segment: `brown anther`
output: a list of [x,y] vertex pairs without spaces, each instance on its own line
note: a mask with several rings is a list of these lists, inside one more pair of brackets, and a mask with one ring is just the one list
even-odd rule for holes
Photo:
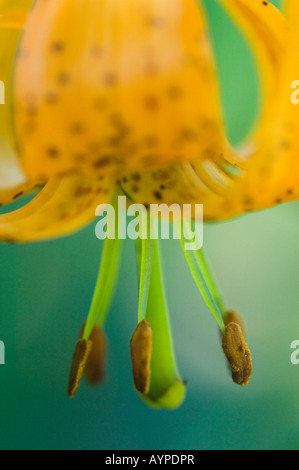
[[103,380],[105,376],[105,362],[107,347],[107,341],[106,336],[102,328],[95,326],[92,331],[89,339],[92,343],[92,347],[85,366],[84,375],[85,378],[90,385],[96,385],[100,384]]
[[81,378],[82,378],[87,361],[92,348],[92,342],[81,339],[77,344],[74,353],[72,361],[70,376],[68,388],[68,397],[73,398],[80,384]]
[[150,324],[144,320],[139,323],[132,336],[131,340],[130,345],[132,364],[134,382],[136,390],[146,395],[149,391],[150,385],[150,377],[151,373],[150,366],[152,351],[152,330]]
[[225,325],[226,326],[231,323],[235,323],[240,326],[241,330],[244,331],[245,331],[245,326],[244,322],[242,318],[238,312],[234,310],[227,310],[223,316],[223,320]]
[[223,338],[223,350],[228,360],[232,370],[232,377],[234,382],[242,386],[246,386],[249,382],[251,377],[252,372],[252,368],[251,355],[239,325],[235,323],[231,322],[226,326]]

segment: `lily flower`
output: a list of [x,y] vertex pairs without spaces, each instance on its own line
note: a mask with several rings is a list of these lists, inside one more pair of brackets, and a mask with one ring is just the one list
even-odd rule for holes
[[[233,148],[227,138],[221,108],[218,77],[202,2],[194,0],[0,0],[0,78],[5,84],[6,105],[0,105],[0,204],[5,205],[38,188],[38,194],[20,209],[0,215],[0,239],[5,242],[30,242],[63,236],[80,229],[93,220],[97,205],[116,201],[117,195],[127,195],[128,200],[148,206],[152,204],[203,204],[205,221],[221,220],[299,199],[299,178],[297,168],[299,109],[290,102],[291,84],[299,74],[299,8],[296,0],[287,0],[285,16],[266,0],[218,0],[240,27],[255,55],[261,80],[262,112],[247,142],[239,149]],[[185,386],[176,364],[163,279],[158,241],[145,236],[137,241],[140,288],[137,326],[131,338],[132,367],[135,387],[141,397],[151,406],[171,408],[179,406],[185,395]],[[68,392],[73,397],[83,374],[92,385],[103,379],[106,344],[104,324],[116,283],[122,240],[106,239],[104,246],[99,276],[89,315],[74,354]],[[202,250],[184,251],[193,277],[218,324],[223,337],[223,350],[231,366],[234,381],[241,385],[248,385],[252,369],[250,353],[242,332],[242,323],[237,314],[228,311]],[[141,229],[147,231],[146,214]]]

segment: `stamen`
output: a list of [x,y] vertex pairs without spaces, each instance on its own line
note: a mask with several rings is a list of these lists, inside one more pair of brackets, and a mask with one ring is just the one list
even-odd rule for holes
[[223,349],[230,364],[232,371],[234,382],[243,386],[248,385],[252,372],[251,355],[243,336],[241,327],[243,326],[242,320],[238,313],[232,310],[226,311],[222,297],[210,269],[202,249],[185,250],[184,246],[187,241],[183,234],[187,234],[189,241],[192,237],[188,224],[183,222],[183,230],[178,229],[182,235],[181,240],[182,248],[194,279],[201,292],[203,297],[220,327],[223,334]]
[[144,320],[139,323],[132,336],[130,345],[134,382],[135,386],[138,391],[144,394],[148,394],[150,387],[150,379],[151,371],[150,366],[152,351],[152,331],[149,323]]
[[116,239],[106,239],[104,244],[100,269],[94,294],[83,334],[84,339],[88,340],[95,325],[102,326],[104,325],[110,305],[115,289],[119,271],[120,251],[120,240]]
[[106,336],[102,328],[95,326],[92,331],[90,336],[90,340],[92,343],[92,347],[89,355],[87,359],[84,372],[84,376],[87,382],[91,385],[98,385],[103,382],[105,375],[105,363],[107,347],[107,341]]
[[229,310],[225,312],[223,316],[223,320],[226,327],[228,325],[231,323],[235,323],[240,326],[241,330],[244,331],[245,331],[245,325],[243,320],[241,316],[237,311],[233,310]]
[[77,344],[74,353],[72,361],[71,370],[68,388],[68,397],[73,398],[80,384],[88,357],[91,351],[92,346],[92,342],[81,339]]
[[[136,342],[137,335],[141,335],[141,331],[146,331],[147,339],[147,344],[142,353],[144,357],[145,361],[142,368],[144,381],[139,389],[147,391],[147,393],[140,393],[141,398],[149,405],[158,408],[162,408],[173,409],[178,407],[184,399],[185,395],[185,385],[181,379],[176,363],[174,351],[168,311],[164,288],[163,278],[158,240],[152,240],[153,245],[152,250],[152,264],[147,305],[144,323],[139,324],[133,336],[133,344]],[[152,349],[150,361],[149,360],[149,349],[150,335],[149,330],[145,329],[145,325],[150,326],[152,337]],[[136,362],[139,364],[141,359],[141,353],[139,353],[139,361]],[[150,365],[150,376],[148,373]]]
[[197,257],[198,263],[206,283],[209,290],[217,305],[219,310],[222,314],[222,317],[225,310],[225,304],[217,283],[204,253],[203,249],[197,251]]
[[149,393],[150,383],[150,374],[151,376],[150,364],[152,352],[152,331],[149,323],[145,320],[147,309],[152,268],[153,243],[150,237],[150,217],[146,212],[142,214],[141,223],[141,238],[137,242],[137,253],[139,273],[139,295],[138,318],[139,323],[132,336],[130,345],[134,383],[136,390],[144,394]]
[[146,311],[147,307],[150,284],[152,265],[153,245],[153,241],[151,240],[150,227],[150,216],[145,213],[142,217],[141,229],[142,235],[142,240],[138,244],[138,251],[139,273],[140,280],[139,297],[138,319],[139,323],[145,319]]
[[[121,245],[119,239],[111,239],[107,238],[104,243],[101,264],[97,282],[89,314],[83,332],[82,338],[78,343],[74,354],[68,391],[70,397],[74,396],[79,386],[82,376],[85,371],[85,377],[90,384],[97,384],[102,381],[104,372],[104,362],[106,347],[106,340],[102,328],[104,324],[115,288],[119,270],[120,250]],[[116,219],[118,219],[117,214],[117,195],[115,195],[112,202],[116,211]]]
[[[121,253],[121,240],[117,238],[113,239],[106,238],[104,244],[100,268],[95,290],[90,309],[83,334],[84,339],[88,340],[95,326],[103,326],[105,322],[110,305],[115,289],[118,276]],[[115,211],[115,216],[116,224],[118,219],[117,204],[117,196],[115,196],[112,201]],[[118,232],[117,225],[116,227],[116,235]]]
[[[184,254],[192,275],[206,303],[217,322],[222,332],[224,332],[225,327],[223,319],[223,315],[225,311],[224,303],[216,283],[206,260],[203,254],[203,249],[185,250],[185,244],[190,242],[192,238],[190,230],[189,223],[183,222],[183,229],[179,226],[177,226],[177,230],[181,235],[180,240],[182,248]],[[186,233],[188,237],[188,241],[185,235]]]
[[252,368],[251,355],[239,325],[235,323],[230,323],[226,326],[223,338],[223,350],[231,366],[232,372],[233,381],[238,384],[242,386],[247,386],[250,380],[252,372]]

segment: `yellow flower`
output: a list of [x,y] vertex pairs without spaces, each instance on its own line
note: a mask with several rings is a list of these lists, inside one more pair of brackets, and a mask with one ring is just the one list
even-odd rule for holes
[[[0,107],[0,204],[6,204],[37,187],[41,188],[37,196],[21,209],[0,216],[0,240],[10,242],[27,242],[61,236],[79,229],[92,220],[98,204],[108,203],[115,194],[124,193],[132,200],[147,206],[152,203],[203,204],[205,220],[220,220],[299,198],[299,179],[297,158],[298,108],[291,103],[291,83],[298,77],[299,9],[295,0],[287,0],[285,17],[266,0],[218,0],[232,16],[247,37],[258,62],[262,86],[263,110],[249,141],[238,151],[227,141],[220,103],[217,74],[201,1],[190,0],[0,0],[0,78],[6,85],[6,104]],[[140,285],[139,324],[131,339],[132,364],[136,389],[153,406],[176,407],[183,400],[185,389],[175,364],[157,242],[141,241],[139,248]],[[115,282],[120,248],[119,241],[107,240],[95,295],[85,329],[76,349],[72,366],[69,394],[73,397],[85,368],[92,383],[102,378],[101,358],[105,351],[102,329]],[[243,386],[248,383],[251,372],[250,354],[237,321],[225,322],[225,307],[202,252],[186,255],[193,276],[222,331],[224,351],[231,365],[235,381]]]

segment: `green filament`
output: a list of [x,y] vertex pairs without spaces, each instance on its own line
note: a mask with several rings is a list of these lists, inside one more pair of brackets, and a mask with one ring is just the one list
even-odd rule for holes
[[[183,223],[183,230],[180,230],[181,236],[180,240],[182,248],[184,254],[192,275],[207,305],[217,322],[223,333],[225,328],[223,318],[225,311],[224,303],[221,296],[205,257],[204,257],[202,249],[186,250],[185,245],[186,243],[190,244],[191,235],[192,235],[189,227],[187,223]],[[177,227],[178,232],[182,227]],[[187,233],[188,239],[185,236]]]
[[[119,270],[121,247],[121,240],[116,237],[115,239],[105,238],[100,268],[92,301],[86,324],[83,333],[83,339],[88,340],[95,325],[102,326],[104,325],[117,282]],[[118,220],[117,207],[117,196],[115,196],[112,202],[116,213],[116,221]],[[116,229],[116,234],[118,233]]]
[[139,272],[140,281],[139,294],[138,321],[139,323],[145,319],[148,300],[150,284],[152,266],[153,246],[153,242],[150,238],[150,217],[146,214],[142,214],[142,225],[141,229],[142,235],[142,239],[138,243],[138,250]]

